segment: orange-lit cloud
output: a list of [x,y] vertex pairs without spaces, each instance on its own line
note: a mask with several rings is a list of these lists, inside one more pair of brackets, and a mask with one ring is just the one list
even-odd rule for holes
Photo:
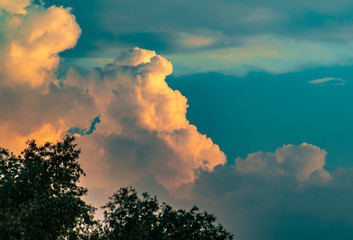
[[16,154],[19,154],[26,146],[27,140],[35,139],[38,144],[42,145],[47,142],[56,142],[61,140],[62,134],[62,129],[57,128],[50,124],[46,124],[35,130],[28,135],[23,135],[19,134],[12,129],[5,125],[0,126],[0,131],[5,134],[0,134],[0,142],[2,147],[6,147]]
[[[59,85],[55,73],[60,61],[58,53],[74,46],[79,36],[81,31],[69,9],[53,6],[47,9],[39,6],[30,5],[28,1],[2,1],[0,3],[1,12],[0,25],[1,36],[0,47],[0,59],[2,63],[0,67],[0,108],[2,113],[0,119],[1,132],[0,143],[2,147],[8,148],[16,153],[24,149],[26,139],[35,139],[40,143],[47,141],[58,141],[72,124],[86,122],[86,119],[79,119],[83,116],[82,109],[93,103],[88,100],[86,95],[82,94],[73,88],[64,88]],[[81,111],[76,108],[79,104]]]
[[55,77],[54,72],[58,67],[60,60],[58,54],[66,49],[74,47],[81,32],[79,27],[69,9],[53,6],[47,9],[32,6],[27,9],[26,14],[9,16],[6,23],[7,31],[6,29],[7,40],[4,45],[0,48],[1,54],[0,58],[4,63],[0,68],[0,72],[6,76],[7,84],[22,83],[29,83],[33,87],[37,87],[46,82],[55,81]]
[[[171,191],[181,186],[194,181],[195,177],[194,171],[200,168],[212,172],[213,166],[226,163],[226,158],[223,152],[208,138],[198,132],[196,127],[190,124],[186,118],[187,100],[179,91],[171,90],[165,81],[165,77],[172,72],[172,64],[162,57],[151,51],[135,48],[115,60],[113,64],[109,64],[103,69],[93,69],[86,80],[82,79],[76,71],[72,70],[68,73],[66,85],[81,85],[82,89],[89,88],[89,93],[94,99],[102,120],[93,136],[82,137],[78,140],[84,145],[89,145],[89,149],[102,149],[103,156],[99,159],[109,160],[104,175],[114,181],[109,185],[114,188],[119,182],[130,183],[136,181],[145,176],[153,175],[159,183]],[[101,160],[96,159],[91,164],[97,164]],[[97,184],[97,179],[89,185]]]
[[25,7],[29,6],[31,1],[32,0],[0,0],[0,9],[3,9],[9,12],[14,13],[21,14],[25,14],[26,12]]

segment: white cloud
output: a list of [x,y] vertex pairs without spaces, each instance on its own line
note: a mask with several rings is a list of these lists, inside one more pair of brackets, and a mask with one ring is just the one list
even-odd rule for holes
[[335,82],[337,86],[338,85],[345,85],[345,83],[346,81],[340,78],[328,77],[324,77],[326,78],[322,78],[309,81],[307,82],[314,85],[319,84],[324,84],[330,82]]

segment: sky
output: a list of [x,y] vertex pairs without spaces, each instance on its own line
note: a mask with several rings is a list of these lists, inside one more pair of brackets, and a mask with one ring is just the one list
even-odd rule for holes
[[132,185],[140,192],[146,191],[177,207],[189,208],[196,204],[202,209],[215,214],[219,222],[240,240],[350,239],[353,234],[353,140],[353,13],[353,2],[346,0],[329,1],[307,0],[288,1],[230,0],[153,0],[149,1],[137,0],[0,0],[0,145],[16,153],[24,149],[27,139],[35,139],[42,144],[47,141],[56,142],[67,134],[76,136],[76,141],[82,150],[80,163],[87,175],[80,183],[89,189],[87,201],[98,207],[107,202],[109,196],[120,187]]

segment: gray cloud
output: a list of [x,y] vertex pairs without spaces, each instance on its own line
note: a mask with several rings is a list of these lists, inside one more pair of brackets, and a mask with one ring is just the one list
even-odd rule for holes
[[306,183],[302,184],[293,176],[287,175],[265,174],[261,171],[243,173],[234,166],[218,166],[211,173],[201,172],[194,185],[194,198],[204,207],[212,210],[219,216],[219,220],[235,233],[238,239],[256,240],[305,239],[330,239],[334,238],[347,239],[352,235],[353,223],[350,216],[353,209],[352,178],[353,169],[338,169],[331,175],[332,179],[324,184],[316,181],[320,171],[313,172]]
[[295,177],[300,183],[308,181],[314,172],[319,171],[317,175],[318,179],[323,182],[326,182],[330,180],[330,174],[323,169],[324,164],[325,166],[326,151],[319,148],[313,145],[305,143],[300,144],[302,145],[285,145],[274,152],[276,153],[266,153],[260,152],[249,154],[245,160],[238,158],[235,161],[238,170],[242,173],[257,172],[263,174],[267,174],[275,176],[278,175],[287,175]]

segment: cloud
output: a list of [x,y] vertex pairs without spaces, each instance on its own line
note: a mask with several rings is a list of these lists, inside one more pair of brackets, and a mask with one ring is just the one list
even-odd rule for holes
[[[219,71],[226,74],[239,75],[254,71],[264,70],[273,73],[282,73],[299,70],[308,67],[350,64],[352,56],[352,19],[351,14],[347,14],[346,9],[352,8],[352,3],[345,0],[337,1],[333,4],[329,2],[322,3],[316,0],[308,1],[285,2],[276,0],[261,2],[257,0],[247,1],[231,1],[227,0],[213,1],[203,1],[197,0],[192,2],[168,1],[155,0],[154,4],[160,6],[157,10],[144,1],[136,0],[122,3],[110,0],[97,2],[90,0],[84,2],[63,0],[63,4],[74,8],[81,26],[87,33],[80,41],[77,50],[66,52],[64,56],[79,57],[99,57],[109,58],[114,57],[123,50],[135,46],[156,50],[172,61],[175,67],[175,73],[182,75],[198,72],[208,72]],[[90,46],[86,51],[83,46]],[[92,17],[96,20],[92,25]]]
[[352,43],[341,43],[304,40],[295,40],[284,38],[280,38],[268,35],[266,36],[260,36],[244,39],[241,45],[235,46],[227,46],[216,48],[203,49],[193,52],[178,54],[168,54],[167,57],[174,63],[175,69],[175,75],[184,75],[202,72],[217,72],[229,75],[242,76],[247,74],[252,71],[262,71],[274,74],[278,74],[301,70],[310,67],[337,65],[349,65],[352,57],[350,53],[353,48]]
[[[79,143],[85,153],[81,161],[89,177],[84,181],[92,188],[113,191],[118,187],[136,182],[147,176],[153,176],[156,182],[172,192],[177,190],[181,185],[192,183],[195,179],[194,172],[199,170],[210,171],[217,165],[226,163],[226,156],[212,140],[199,132],[186,118],[187,100],[179,91],[170,89],[164,78],[173,72],[172,63],[154,52],[137,48],[127,51],[103,68],[94,68],[88,72],[71,67],[62,79],[58,79],[55,74],[60,60],[58,53],[75,45],[81,31],[69,9],[54,6],[47,8],[31,5],[26,8],[26,13],[22,15],[7,13],[5,18],[1,19],[5,27],[6,38],[0,47],[1,57],[6,64],[0,67],[1,80],[0,85],[0,110],[7,113],[0,117],[2,134],[0,144],[17,152],[24,146],[25,139],[36,138],[53,141],[59,140],[66,133],[79,135]],[[87,125],[90,119],[92,124]]]
[[7,41],[1,47],[1,55],[0,59],[5,63],[0,67],[0,71],[4,76],[1,81],[7,80],[7,84],[20,83],[30,83],[32,87],[37,87],[46,82],[56,81],[55,72],[59,64],[60,60],[58,53],[75,46],[81,31],[73,16],[68,8],[58,7],[53,6],[47,9],[37,6],[31,6],[26,9],[26,14],[22,15],[11,15],[5,20],[6,28],[4,33],[7,37]]
[[[93,149],[104,149],[104,158],[109,160],[107,176],[111,176],[114,181],[121,178],[121,181],[136,181],[143,176],[154,175],[158,183],[170,190],[177,189],[180,185],[194,181],[194,171],[201,168],[207,171],[212,171],[213,167],[226,162],[226,158],[223,152],[208,138],[198,132],[196,127],[190,124],[186,118],[187,100],[179,91],[171,90],[165,81],[165,77],[172,72],[172,64],[152,51],[135,48],[118,57],[113,63],[107,65],[102,69],[93,69],[88,78],[77,82],[77,73],[72,69],[67,76],[64,85],[81,85],[83,89],[89,88],[89,95],[93,97],[101,117],[101,122],[90,140],[83,137],[79,141],[88,141],[90,145],[94,145]],[[131,176],[125,176],[127,172]]]
[[346,81],[340,78],[327,77],[318,79],[312,80],[307,82],[314,85],[319,84],[323,84],[331,82],[335,82],[337,86],[338,85],[345,85]]
[[44,144],[48,141],[51,142],[55,142],[60,139],[63,135],[62,129],[56,126],[49,123],[41,126],[32,128],[29,134],[24,135],[15,130],[8,124],[2,123],[0,130],[2,133],[0,137],[0,143],[2,147],[9,148],[11,152],[18,154],[25,149],[27,140],[34,139],[40,144]]
[[300,144],[302,145],[285,145],[274,152],[276,153],[268,153],[258,152],[249,154],[245,160],[238,158],[235,161],[238,171],[245,173],[255,172],[263,174],[274,175],[284,175],[293,176],[300,182],[308,181],[311,175],[317,171],[322,178],[321,180],[326,183],[330,178],[330,174],[323,169],[327,152],[313,145],[305,143]]
[[[98,26],[107,32],[114,33],[118,36],[125,34],[134,34],[145,33],[154,34],[183,33],[194,34],[205,30],[219,32],[227,38],[222,38],[226,44],[228,37],[235,39],[251,38],[257,36],[271,35],[283,38],[308,40],[321,38],[328,39],[342,39],[348,42],[350,38],[344,28],[351,25],[350,14],[342,14],[348,9],[352,7],[352,3],[345,0],[338,1],[334,4],[327,2],[323,3],[316,0],[308,1],[285,2],[276,0],[261,2],[257,0],[247,1],[242,0],[236,2],[227,0],[213,1],[203,1],[197,0],[190,2],[173,0],[168,2],[157,0],[153,3],[161,7],[157,9],[140,0],[136,0],[122,3],[109,0],[98,3],[91,0],[81,3],[66,0],[64,4],[70,5],[77,9],[83,28],[91,22],[90,18],[94,16],[98,22]],[[171,45],[177,44],[172,38],[166,44]],[[112,41],[111,36],[107,36],[106,42]],[[84,10],[86,14],[79,12]],[[129,42],[133,45],[137,42]],[[113,22],[120,24],[111,24]]]
[[[310,40],[292,39],[278,37],[270,35],[262,35],[249,38],[245,37],[239,41],[229,38],[225,39],[226,43],[221,43],[220,38],[225,37],[221,34],[216,32],[208,32],[210,33],[196,35],[181,33],[178,39],[176,46],[180,51],[170,52],[163,54],[168,59],[173,62],[174,70],[172,75],[181,76],[198,73],[202,73],[217,72],[223,74],[237,76],[242,76],[246,75],[250,72],[265,72],[273,74],[280,74],[298,71],[309,68],[333,66],[337,65],[342,66],[349,65],[352,59],[353,45],[351,42],[340,42],[334,41],[330,42]],[[112,59],[96,57],[92,57],[72,58],[69,60],[75,65],[86,68],[90,68],[96,66],[100,66]],[[122,49],[111,47],[111,52],[118,52]],[[101,53],[106,56],[111,56],[108,54]]]
[[217,215],[220,222],[233,231],[238,239],[262,240],[297,239],[311,239],[315,238],[326,239],[337,237],[341,239],[349,238],[352,233],[353,222],[351,220],[350,214],[353,209],[350,203],[353,199],[352,188],[352,169],[339,168],[331,174],[324,170],[326,151],[309,144],[286,145],[278,149],[273,153],[266,153],[258,152],[250,155],[244,160],[236,159],[237,165],[218,166],[211,172],[200,172],[193,186],[193,199],[202,207],[212,210]]
[[79,125],[85,126],[86,122],[96,116],[95,108],[93,100],[85,93],[74,87],[61,87],[54,84],[50,84],[48,89],[44,92],[39,88],[32,89],[25,85],[21,84],[12,87],[0,85],[0,106],[1,112],[6,113],[0,116],[0,121],[2,136],[0,140],[0,145],[8,148],[15,152],[22,149],[27,139],[46,139],[51,141],[55,141],[60,139],[70,127]]
[[[81,31],[70,9],[54,6],[47,8],[35,5],[30,5],[28,1],[1,1],[6,11],[0,11],[0,59],[3,64],[0,67],[0,108],[3,113],[0,118],[2,136],[0,140],[1,145],[10,149],[16,153],[22,150],[27,139],[37,139],[39,143],[59,140],[69,128],[86,121],[98,115],[94,113],[95,106],[87,93],[81,92],[77,87],[60,85],[60,80],[55,76],[60,60],[58,53],[74,46],[76,43]],[[25,7],[25,11],[19,11]]]
[[3,9],[11,13],[24,14],[26,13],[25,7],[29,6],[31,2],[31,0],[0,0],[0,9]]

